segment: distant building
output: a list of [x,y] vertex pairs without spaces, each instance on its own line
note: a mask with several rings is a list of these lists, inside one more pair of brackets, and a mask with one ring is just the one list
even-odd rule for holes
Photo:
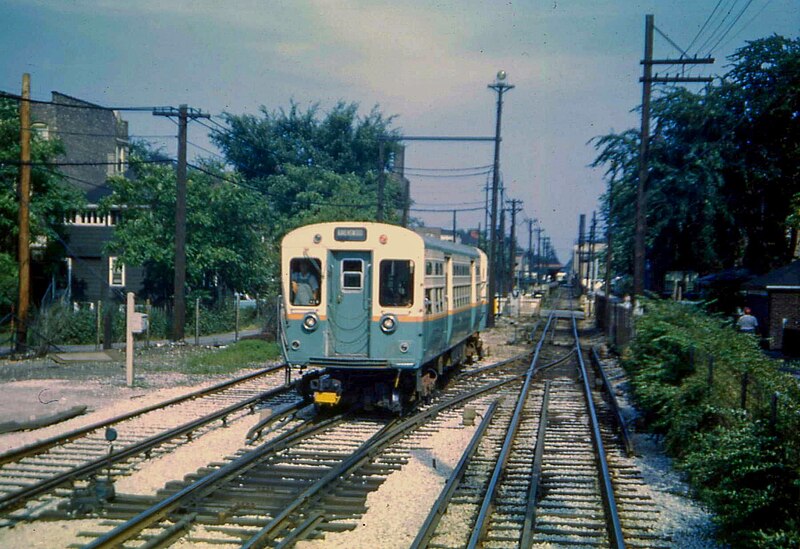
[[597,240],[593,243],[588,241],[573,245],[572,269],[578,285],[588,291],[595,291],[601,288],[605,279],[605,272],[601,270],[602,262],[605,262],[606,244],[604,241]]
[[65,153],[56,161],[77,164],[59,166],[59,171],[64,174],[68,182],[83,192],[88,203],[83,211],[73,213],[67,220],[66,263],[62,280],[53,278],[44,292],[38,292],[46,298],[61,297],[74,302],[96,302],[108,291],[108,297],[119,297],[124,291],[139,291],[143,277],[143,269],[124,265],[117,257],[105,254],[104,247],[111,238],[120,214],[118,208],[102,216],[97,209],[101,199],[112,193],[106,181],[110,176],[126,174],[129,147],[128,124],[116,111],[54,91],[50,104],[33,103],[31,107],[31,127],[44,139],[60,139]]

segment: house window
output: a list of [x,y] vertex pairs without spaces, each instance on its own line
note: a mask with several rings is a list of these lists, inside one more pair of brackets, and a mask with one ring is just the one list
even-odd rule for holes
[[109,257],[109,285],[113,287],[121,287],[125,286],[125,267],[120,258],[111,256],[113,257]]
[[39,122],[31,124],[31,130],[36,133],[38,137],[44,140],[49,140],[49,127],[44,123]]
[[124,173],[126,165],[127,160],[126,155],[126,147],[117,144],[116,149],[116,173],[120,174]]

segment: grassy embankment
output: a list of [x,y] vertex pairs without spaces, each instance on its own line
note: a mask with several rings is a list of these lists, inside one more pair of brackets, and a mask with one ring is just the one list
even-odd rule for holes
[[735,547],[800,547],[800,388],[797,380],[779,370],[781,362],[765,357],[752,336],[736,333],[729,321],[706,314],[698,308],[662,301],[646,301],[644,316],[637,319],[635,338],[622,361],[631,377],[631,385],[649,431],[663,435],[669,451],[686,473],[699,498],[716,513],[721,539]]

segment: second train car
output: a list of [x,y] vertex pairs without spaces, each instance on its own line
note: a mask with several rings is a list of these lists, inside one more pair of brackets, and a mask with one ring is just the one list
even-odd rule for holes
[[476,248],[427,237],[399,226],[367,222],[333,222],[305,226],[289,232],[282,241],[282,263],[281,342],[287,364],[315,369],[303,378],[304,393],[320,405],[354,404],[367,408],[383,408],[397,413],[414,401],[429,395],[439,377],[452,367],[481,352],[480,332],[485,328],[487,301],[487,258],[484,252]]

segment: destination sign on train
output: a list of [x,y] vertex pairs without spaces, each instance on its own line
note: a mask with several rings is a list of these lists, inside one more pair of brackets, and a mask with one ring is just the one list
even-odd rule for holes
[[367,232],[366,228],[360,227],[336,227],[334,237],[336,241],[366,241],[367,236]]

